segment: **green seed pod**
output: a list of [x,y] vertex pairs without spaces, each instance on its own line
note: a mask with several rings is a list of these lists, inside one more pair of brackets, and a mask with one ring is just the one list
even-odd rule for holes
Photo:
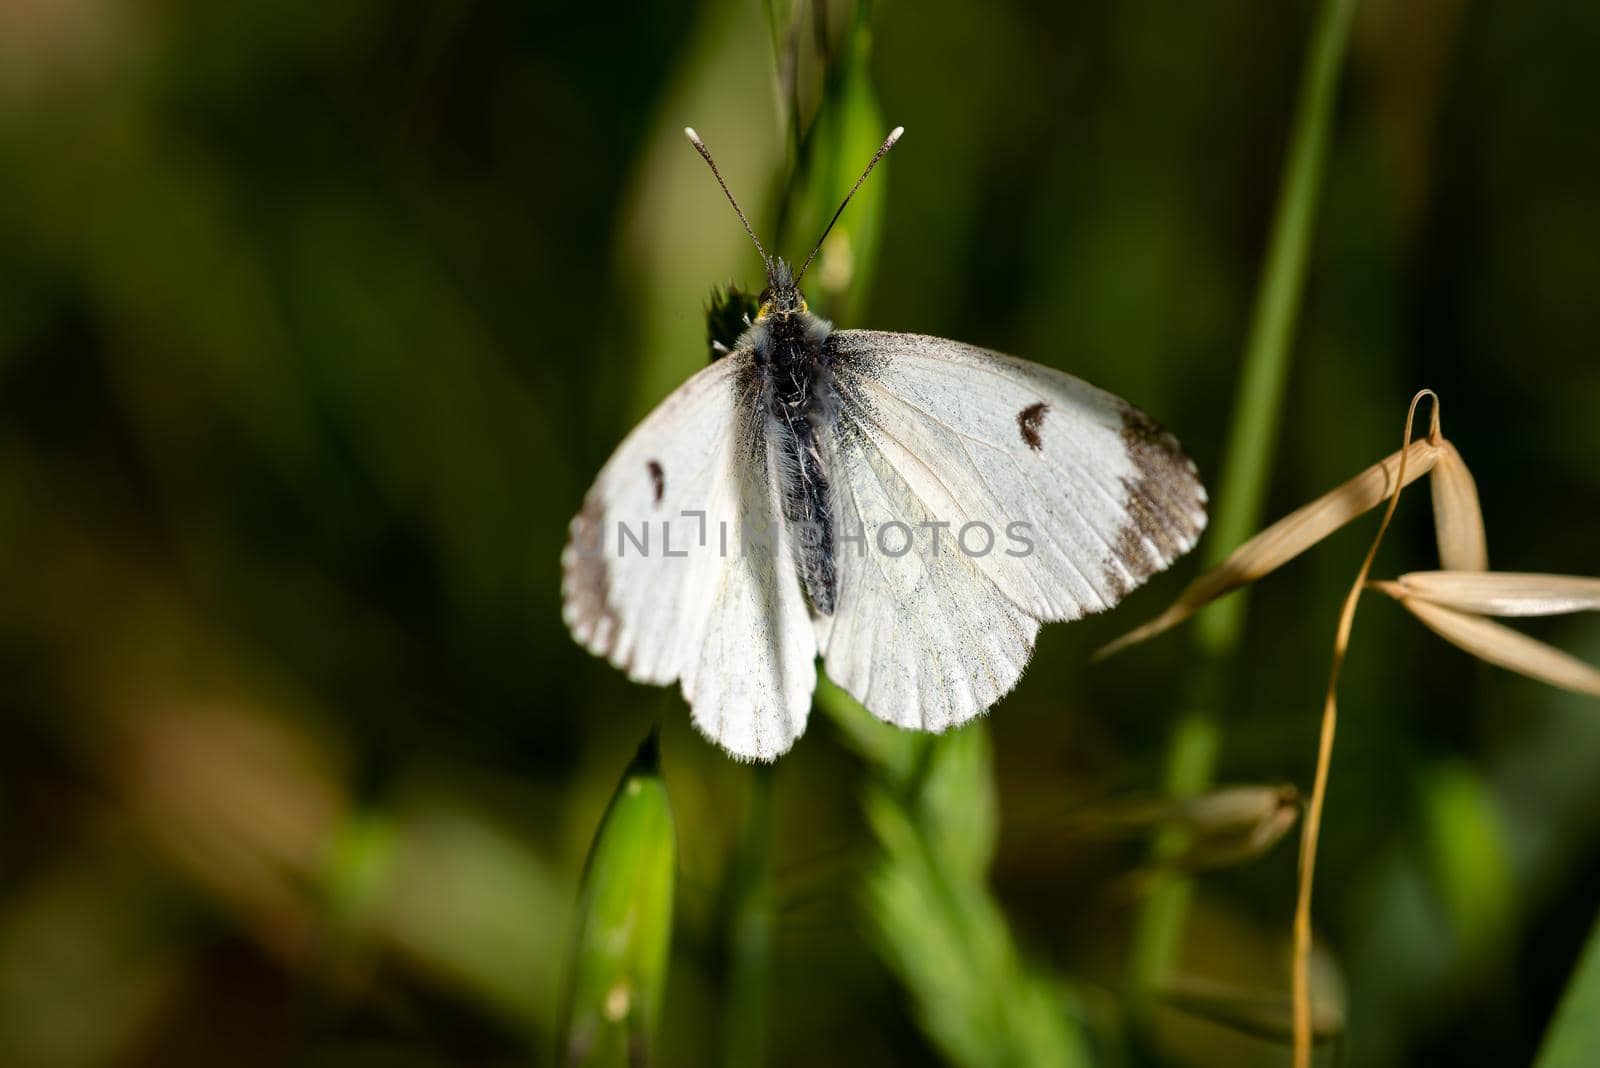
[[658,735],[654,730],[639,748],[611,800],[590,849],[580,891],[577,930],[568,967],[568,983],[560,1042],[560,1062],[569,1065],[636,1065],[649,1063],[658,1029],[669,958],[676,859],[675,832],[666,790],[660,773]]

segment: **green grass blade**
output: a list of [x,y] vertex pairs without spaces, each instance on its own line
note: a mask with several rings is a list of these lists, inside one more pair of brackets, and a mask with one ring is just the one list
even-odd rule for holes
[[[1281,420],[1281,411],[1333,124],[1338,84],[1355,4],[1353,0],[1322,0],[1306,58],[1273,224],[1255,300],[1205,555],[1207,566],[1220,560],[1259,527]],[[1239,592],[1203,611],[1194,624],[1198,658],[1187,691],[1189,696],[1169,744],[1164,788],[1175,797],[1199,792],[1210,783],[1220,742],[1219,709],[1225,684],[1220,665],[1236,648],[1247,609],[1247,592]],[[1172,967],[1181,935],[1191,886],[1186,879],[1171,876],[1153,887],[1141,917],[1134,952],[1135,987],[1146,989]],[[1158,858],[1182,848],[1182,840],[1168,835],[1156,844]]]
[[657,735],[652,731],[621,778],[592,843],[580,891],[578,928],[569,963],[567,1005],[559,1044],[562,1063],[573,1065],[634,1065],[650,1062],[659,1026],[670,949],[676,857],[675,829],[660,768]]
[[[1322,0],[1307,56],[1272,228],[1254,304],[1218,490],[1217,504],[1205,553],[1207,566],[1219,561],[1260,527],[1291,359],[1292,344],[1305,287],[1305,279],[1334,119],[1337,91],[1356,0]],[[1232,649],[1243,621],[1245,600],[1237,595],[1205,614],[1198,623],[1200,641],[1219,653]]]
[[731,1068],[756,1068],[766,1062],[771,982],[771,965],[775,907],[773,886],[774,786],[774,765],[757,765],[751,768],[744,831],[730,867],[725,896],[726,935],[728,940],[726,1000],[723,1015],[723,1064]]
[[1586,1068],[1600,1062],[1600,920],[1597,920],[1578,964],[1567,986],[1551,1026],[1545,1037],[1534,1068]]
[[872,775],[862,803],[879,849],[865,876],[865,903],[870,932],[880,957],[906,988],[916,1020],[946,1061],[957,1066],[1020,1065],[1074,1068],[1092,1063],[1071,992],[1023,954],[987,881],[998,836],[998,811],[989,739],[985,725],[978,721],[934,738],[880,724],[839,688],[827,684],[819,691],[818,708],[843,731],[850,746],[865,759]]

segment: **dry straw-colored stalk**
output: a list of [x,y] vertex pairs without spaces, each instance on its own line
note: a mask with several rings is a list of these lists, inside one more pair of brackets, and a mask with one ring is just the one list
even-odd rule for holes
[[1398,476],[1408,483],[1431,471],[1441,455],[1436,426],[1428,438],[1419,439],[1255,535],[1218,564],[1197,577],[1180,594],[1176,601],[1157,617],[1104,646],[1093,655],[1098,660],[1157,635],[1189,619],[1211,601],[1263,577],[1393,495]]
[[[1600,670],[1555,648],[1484,617],[1488,616],[1537,616],[1600,609],[1600,579],[1576,576],[1489,572],[1485,526],[1475,482],[1459,452],[1441,433],[1438,398],[1428,389],[1414,395],[1406,416],[1403,448],[1328,493],[1255,535],[1219,564],[1197,577],[1162,614],[1097,651],[1098,659],[1156,635],[1190,618],[1208,603],[1275,570],[1360,515],[1387,501],[1382,521],[1345,599],[1338,620],[1324,702],[1315,778],[1303,819],[1295,916],[1292,1004],[1294,1068],[1309,1068],[1313,1033],[1309,970],[1312,945],[1311,908],[1317,846],[1337,724],[1337,688],[1361,594],[1367,587],[1393,598],[1435,633],[1480,659],[1574,692],[1600,697]],[[1429,473],[1441,570],[1408,573],[1393,581],[1368,582],[1369,573],[1405,486]],[[1417,407],[1425,397],[1434,401],[1426,437],[1411,441]]]
[[1552,685],[1600,698],[1600,670],[1562,651],[1480,615],[1445,606],[1418,596],[1408,596],[1402,583],[1380,582],[1370,586],[1398,600],[1413,615],[1440,636],[1479,659]]
[[1406,460],[1410,451],[1413,422],[1417,406],[1425,396],[1433,400],[1432,419],[1428,439],[1434,446],[1435,459],[1441,442],[1438,397],[1429,390],[1421,390],[1413,397],[1406,418],[1398,469],[1380,525],[1343,604],[1337,626],[1323,712],[1315,777],[1302,829],[1294,936],[1292,991],[1293,1029],[1293,1061],[1295,1068],[1310,1068],[1312,1045],[1312,1009],[1310,991],[1310,962],[1312,946],[1311,907],[1317,845],[1331,764],[1331,757],[1337,722],[1337,684],[1348,647],[1359,598],[1396,509],[1401,492],[1407,483]]
[[1399,598],[1412,597],[1448,608],[1476,614],[1509,617],[1538,616],[1600,610],[1600,579],[1580,576],[1503,572],[1466,572],[1442,570],[1406,573],[1383,591]]
[[1475,481],[1456,448],[1447,439],[1439,442],[1439,455],[1430,477],[1436,536],[1441,567],[1453,571],[1487,571],[1488,559],[1485,529]]

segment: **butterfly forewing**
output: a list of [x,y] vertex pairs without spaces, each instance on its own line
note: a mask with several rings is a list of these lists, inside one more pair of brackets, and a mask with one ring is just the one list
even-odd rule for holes
[[917,335],[851,330],[832,334],[836,384],[844,403],[878,424],[889,448],[917,461],[911,467],[928,472],[921,496],[949,500],[961,517],[997,528],[1024,523],[1031,550],[980,554],[973,557],[1010,598],[1043,621],[1068,620],[1109,607],[1192,547],[1206,524],[1206,494],[1194,468],[1175,441],[1143,413],[1115,396],[1065,373],[956,342]]

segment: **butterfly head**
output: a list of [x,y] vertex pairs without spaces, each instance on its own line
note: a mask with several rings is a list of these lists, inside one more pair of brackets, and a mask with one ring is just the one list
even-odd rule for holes
[[798,286],[791,266],[779,257],[767,261],[767,285],[761,294],[757,320],[773,315],[799,313],[808,311],[808,305]]

